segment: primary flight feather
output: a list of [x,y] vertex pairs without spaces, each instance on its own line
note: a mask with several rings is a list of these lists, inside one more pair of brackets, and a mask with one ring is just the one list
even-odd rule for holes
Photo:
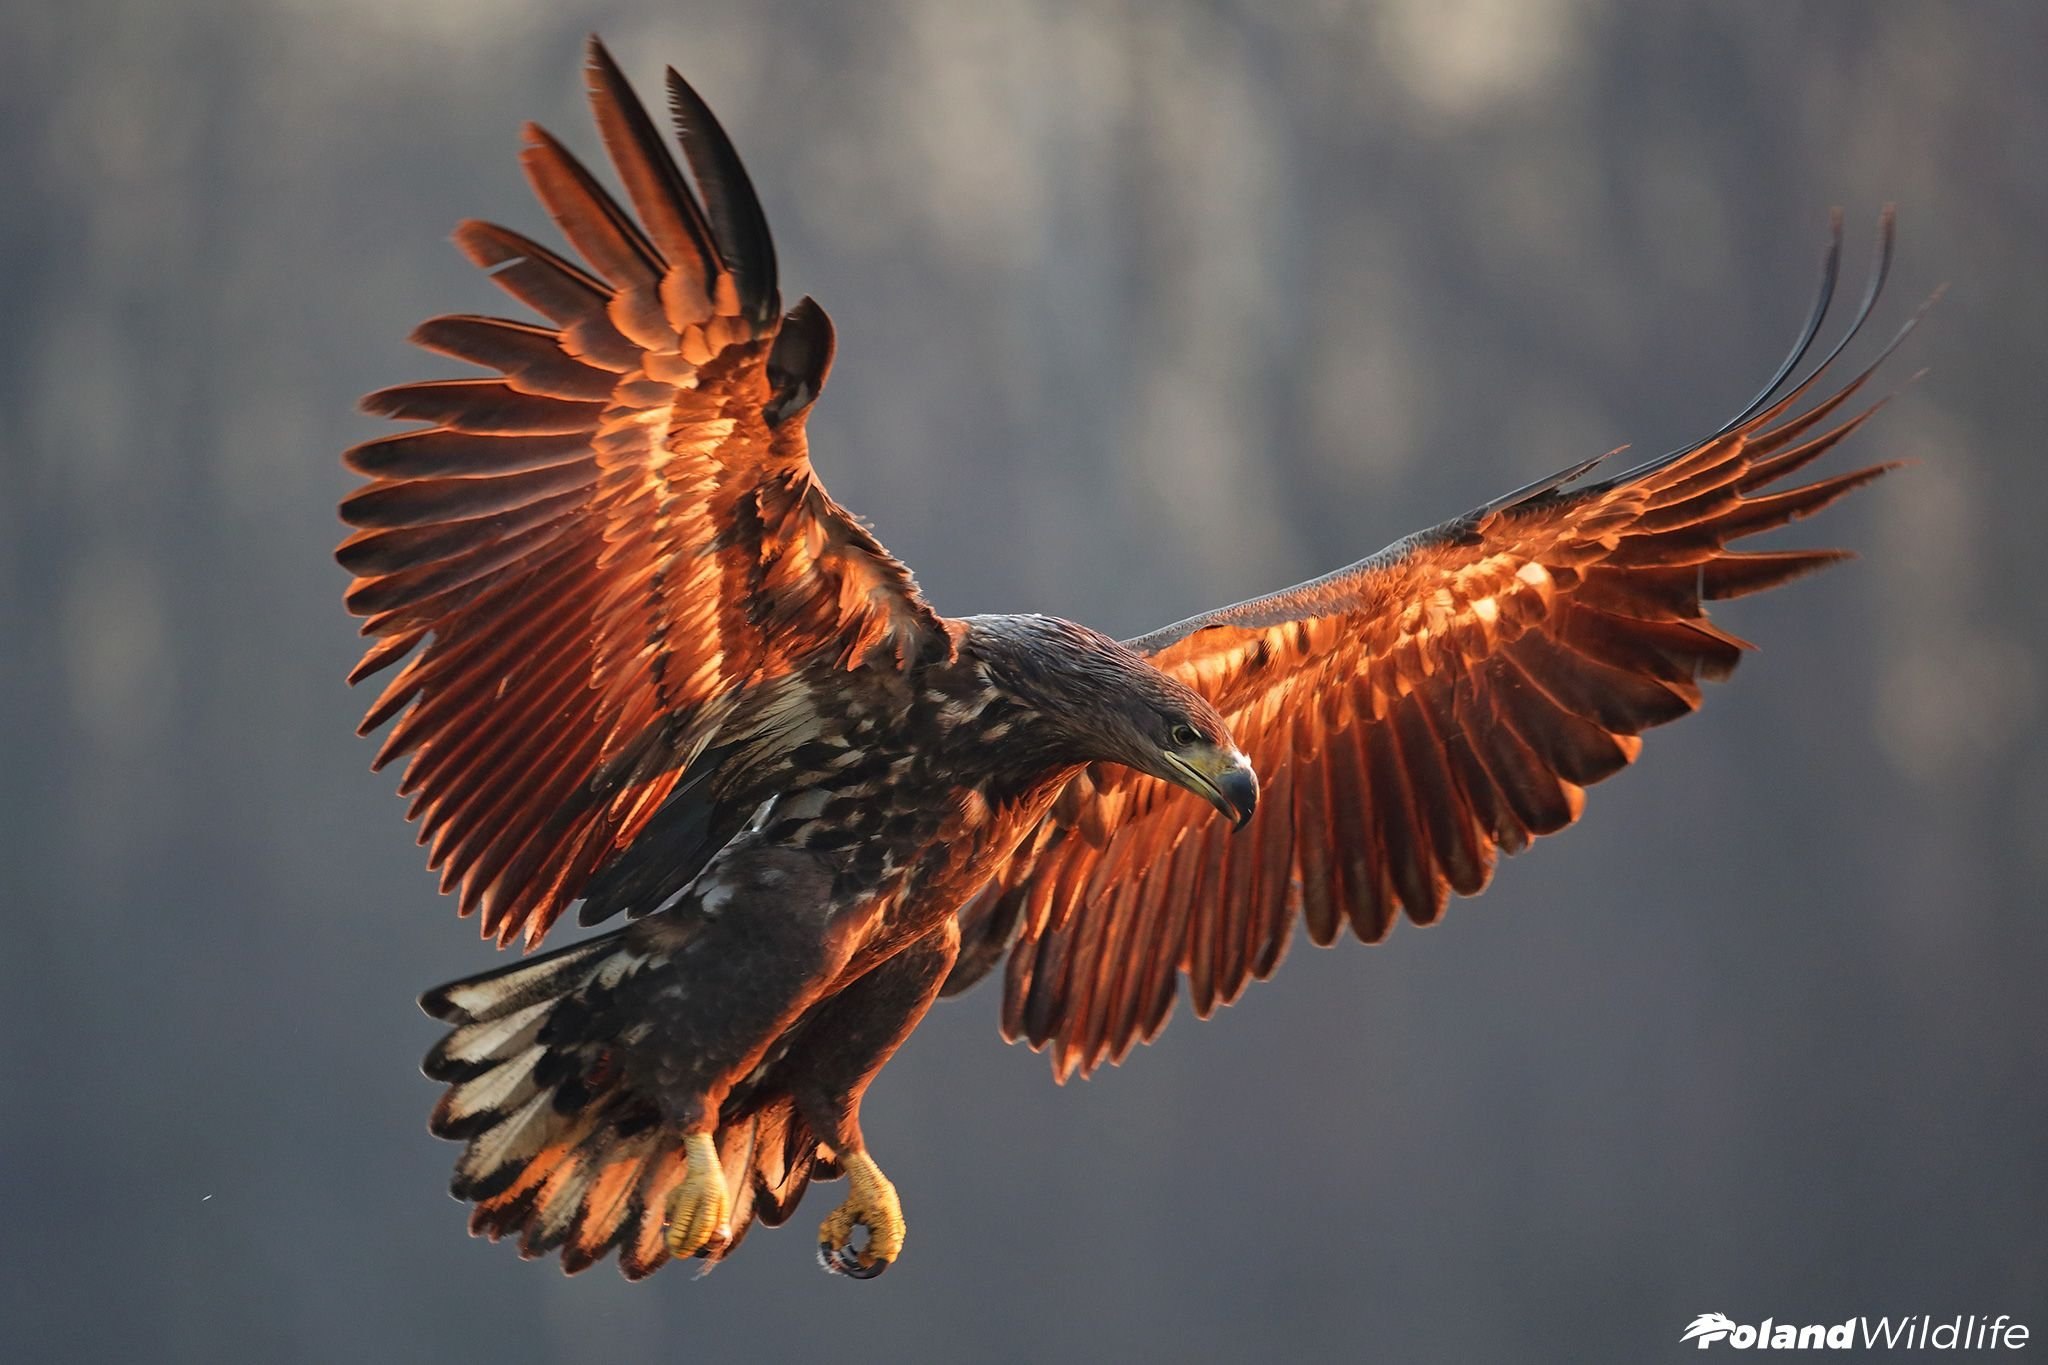
[[[1708,621],[1702,603],[1766,589],[1842,557],[1834,551],[1731,548],[1822,507],[1883,473],[1880,466],[1786,486],[1875,410],[1845,411],[1871,371],[1813,397],[1841,346],[1796,379],[1828,311],[1839,255],[1839,219],[1818,304],[1795,350],[1755,403],[1711,438],[1599,483],[1581,463],[1318,580],[1124,642],[1042,616],[940,617],[898,561],[818,483],[804,432],[835,352],[832,324],[809,298],[783,311],[767,219],[727,138],[695,91],[669,71],[669,108],[687,177],[604,47],[590,43],[590,103],[629,212],[552,136],[530,125],[521,158],[534,191],[581,264],[503,227],[464,222],[457,245],[543,322],[457,315],[422,323],[414,341],[492,373],[390,387],[364,400],[372,413],[426,424],[349,451],[366,484],[343,503],[349,605],[373,640],[352,681],[396,667],[361,728],[390,727],[375,763],[405,762],[401,786],[446,889],[498,944],[536,946],[572,903],[589,924],[626,912],[626,927],[429,992],[422,1005],[452,1027],[424,1064],[447,1087],[430,1127],[466,1145],[452,1185],[477,1231],[579,1270],[612,1251],[636,1279],[674,1257],[723,1258],[755,1223],[782,1223],[812,1180],[848,1176],[851,1192],[819,1232],[826,1268],[866,1279],[902,1252],[901,1202],[860,1138],[861,1095],[934,1001],[1003,965],[1003,1033],[1052,1050],[1057,1075],[1088,1071],[1158,1033],[1185,984],[1201,1016],[1273,971],[1300,921],[1316,943],[1384,938],[1398,913],[1424,924],[1486,884],[1495,859],[1577,819],[1585,788],[1635,759],[1643,730],[1691,711],[1747,646]],[[1878,266],[1848,336],[1870,316],[1890,256],[1889,214]]]

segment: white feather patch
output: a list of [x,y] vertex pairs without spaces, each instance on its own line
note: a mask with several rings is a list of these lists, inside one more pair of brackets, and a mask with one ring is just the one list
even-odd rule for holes
[[586,1154],[583,1144],[579,1144],[554,1172],[543,1187],[535,1214],[535,1222],[546,1236],[555,1236],[563,1233],[579,1209],[600,1165]]
[[619,952],[612,955],[599,965],[591,978],[591,984],[600,989],[611,989],[634,968],[643,960],[627,952]]
[[502,1108],[525,1099],[520,1093],[522,1087],[532,1090],[532,1070],[545,1053],[545,1047],[534,1045],[504,1064],[471,1080],[452,1086],[446,1100],[448,1117],[459,1119]]
[[524,1161],[542,1149],[556,1118],[549,1107],[550,1095],[540,1092],[534,1096],[511,1118],[472,1140],[457,1164],[457,1172],[467,1180],[478,1180],[514,1161]]
[[528,1005],[544,994],[559,994],[556,984],[560,978],[577,973],[592,955],[611,947],[608,939],[600,938],[558,957],[537,962],[497,977],[460,983],[446,989],[445,999],[469,1017],[471,1023],[495,1018]]
[[522,1033],[536,1032],[544,1016],[555,1001],[549,997],[494,1019],[484,1020],[457,1028],[449,1036],[443,1050],[445,1056],[452,1061],[477,1062],[513,1052],[523,1043],[531,1043],[531,1037],[521,1038]]

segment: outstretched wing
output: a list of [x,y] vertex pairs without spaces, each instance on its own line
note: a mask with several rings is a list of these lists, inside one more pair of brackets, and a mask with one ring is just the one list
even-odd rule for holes
[[[1436,921],[1450,893],[1477,894],[1488,881],[1497,851],[1515,852],[1578,818],[1586,788],[1634,760],[1642,731],[1696,709],[1704,680],[1728,677],[1746,644],[1707,621],[1701,603],[1761,591],[1845,557],[1835,550],[1735,551],[1731,543],[1813,513],[1885,471],[1877,466],[1786,489],[1781,484],[1850,433],[1876,409],[1835,418],[1874,366],[1797,417],[1789,414],[1842,347],[1781,398],[1776,396],[1812,344],[1832,293],[1840,243],[1839,217],[1820,299],[1798,347],[1757,401],[1713,437],[1604,482],[1568,489],[1596,460],[1531,485],[1324,578],[1172,626],[1130,644],[1217,705],[1266,788],[1250,826],[1237,835],[1188,792],[1120,767],[1086,769],[963,916],[966,940],[947,992],[963,990],[1009,951],[1001,1022],[1006,1037],[1053,1049],[1055,1074],[1086,1073],[1160,1031],[1185,980],[1202,1018],[1277,968],[1299,917],[1317,945],[1331,945],[1346,928],[1366,943],[1385,938],[1398,910],[1420,925]],[[1850,336],[1870,315],[1890,256],[1889,212],[1879,264]]]
[[368,411],[431,425],[358,445],[345,459],[371,481],[341,504],[353,533],[336,556],[355,576],[346,601],[374,642],[350,678],[357,682],[411,655],[370,709],[362,733],[397,718],[375,764],[410,758],[401,784],[445,891],[459,886],[461,914],[479,911],[484,935],[535,943],[591,876],[635,836],[717,730],[736,688],[806,667],[848,667],[952,647],[904,568],[815,481],[802,428],[832,357],[831,323],[809,299],[781,317],[772,240],[747,176],[711,113],[671,69],[671,113],[697,188],[688,185],[608,53],[593,38],[586,72],[597,124],[639,220],[625,212],[552,136],[529,124],[521,160],[534,190],[588,270],[515,233],[473,220],[457,228],[460,249],[548,325],[475,316],[435,317],[412,334],[418,345],[497,371],[492,377],[402,385],[368,396]]

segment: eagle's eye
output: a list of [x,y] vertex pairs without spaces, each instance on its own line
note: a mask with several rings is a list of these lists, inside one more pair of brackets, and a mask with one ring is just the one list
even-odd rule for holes
[[1193,727],[1186,724],[1178,724],[1172,730],[1170,736],[1171,742],[1177,747],[1183,748],[1193,746],[1199,741],[1200,737]]

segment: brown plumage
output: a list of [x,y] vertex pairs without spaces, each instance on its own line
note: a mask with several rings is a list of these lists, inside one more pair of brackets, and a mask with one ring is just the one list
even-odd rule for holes
[[[1276,968],[1299,920],[1315,942],[1384,939],[1398,913],[1424,924],[1486,884],[1494,859],[1578,818],[1585,788],[1635,759],[1643,730],[1691,711],[1746,646],[1706,620],[1702,603],[1768,588],[1841,557],[1834,551],[1741,552],[1739,540],[1814,512],[1884,471],[1785,485],[1874,411],[1844,412],[1871,372],[1799,410],[1842,346],[1787,389],[1828,311],[1840,233],[1810,326],[1763,396],[1714,437],[1600,483],[1580,464],[1321,579],[1122,643],[1047,617],[940,618],[903,567],[817,483],[803,430],[835,351],[831,322],[808,298],[784,313],[767,223],[730,143],[698,96],[671,71],[668,90],[686,178],[603,47],[590,45],[589,98],[630,213],[546,132],[529,127],[522,164],[580,264],[488,223],[463,223],[457,245],[546,323],[451,315],[422,324],[413,339],[492,374],[390,387],[365,400],[371,412],[427,425],[358,445],[346,458],[369,482],[343,504],[348,601],[373,641],[353,680],[397,667],[361,728],[391,727],[375,763],[399,760],[430,865],[496,943],[535,946],[572,902],[588,924],[625,912],[626,927],[429,992],[422,1005],[452,1027],[425,1065],[447,1087],[431,1129],[466,1145],[453,1182],[477,1232],[580,1269],[613,1250],[634,1278],[677,1256],[729,1255],[753,1222],[783,1222],[812,1180],[847,1175],[853,1194],[820,1231],[828,1269],[877,1274],[902,1246],[901,1209],[859,1136],[864,1089],[934,1001],[1006,961],[1002,1030],[1052,1051],[1060,1077],[1118,1059],[1165,1024],[1184,980],[1201,1016]],[[1890,252],[1886,250],[1849,335],[1870,315]]]

